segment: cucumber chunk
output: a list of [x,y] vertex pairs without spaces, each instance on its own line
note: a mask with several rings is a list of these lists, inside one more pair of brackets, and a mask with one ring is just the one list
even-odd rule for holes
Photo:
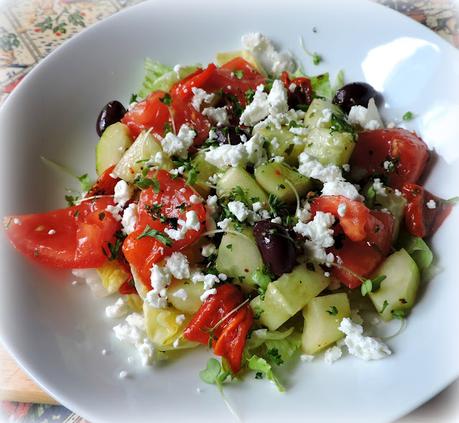
[[315,271],[308,270],[304,264],[296,266],[291,273],[285,274],[275,281],[269,284],[263,299],[256,297],[251,303],[254,313],[258,314],[260,322],[271,330],[275,330],[304,307],[310,300],[316,296],[327,287],[329,283],[329,279],[325,277],[322,271],[318,269]]
[[[121,158],[114,170],[114,173],[119,177],[127,182],[133,183],[137,175],[141,172],[146,161],[155,157],[157,153],[162,153],[162,149],[160,143],[149,132],[142,132]],[[170,159],[164,154],[162,154],[162,162],[158,167],[169,170],[173,168],[173,165]]]
[[[204,287],[202,282],[193,283],[188,280],[175,280],[168,289],[168,301],[178,310],[182,312],[191,314],[196,313],[199,309],[201,305],[200,297],[204,292]],[[183,289],[187,296],[174,296],[177,292],[178,291]]]
[[296,198],[295,192],[286,180],[292,184],[300,197],[302,197],[313,187],[310,179],[302,175],[285,164],[279,163],[267,163],[256,167],[254,174],[256,180],[262,188],[270,194],[277,196],[282,202],[294,202]]
[[126,151],[132,144],[132,140],[127,126],[119,122],[109,125],[103,133],[96,147],[96,171],[99,176],[108,168],[118,163]]
[[266,206],[268,203],[268,198],[265,192],[251,175],[244,169],[235,167],[227,170],[217,182],[217,196],[222,197],[229,196],[235,187],[241,187],[248,197],[253,202],[260,202]]
[[[191,185],[205,198],[209,193],[211,188],[208,181],[209,177],[219,172],[219,169],[205,160],[205,152],[198,152],[193,158],[191,162],[192,167],[196,175],[194,183]],[[185,175],[188,179],[190,176],[190,171],[186,171]]]
[[350,158],[355,146],[353,135],[347,132],[335,132],[331,133],[330,129],[322,128],[312,128],[309,132],[306,138],[306,145],[304,149],[305,152],[314,157],[324,165],[332,164],[340,166],[349,162]]
[[342,319],[346,317],[350,317],[350,305],[346,293],[339,293],[313,298],[303,310],[303,314],[305,321],[302,339],[302,345],[303,351],[307,354],[314,354],[336,342],[344,336],[344,335],[338,328]]
[[394,312],[396,316],[398,311],[403,310],[401,313],[411,309],[414,305],[420,281],[420,273],[415,261],[411,257],[403,248],[389,256],[371,277],[373,279],[379,276],[385,275],[387,277],[381,282],[379,290],[368,294],[376,309],[383,319],[387,321],[394,318]]
[[298,164],[298,156],[303,152],[306,142],[304,137],[298,136],[289,131],[288,128],[283,128],[279,129],[273,128],[260,128],[254,131],[259,134],[268,141],[268,152],[271,157],[279,156],[284,157],[286,163],[296,167]]
[[[223,273],[230,277],[235,278],[239,281],[242,287],[247,290],[253,290],[256,286],[252,276],[257,270],[264,268],[264,263],[251,229],[247,228],[239,232],[243,235],[237,235],[234,233],[225,233],[220,244],[216,261],[216,268],[218,272]],[[234,227],[230,225],[230,230],[235,231]]]
[[322,99],[316,98],[311,103],[305,115],[304,121],[305,127],[309,129],[318,128],[322,128],[331,129],[331,119],[324,119],[324,110],[339,116],[342,116],[343,114],[339,107],[327,101]]

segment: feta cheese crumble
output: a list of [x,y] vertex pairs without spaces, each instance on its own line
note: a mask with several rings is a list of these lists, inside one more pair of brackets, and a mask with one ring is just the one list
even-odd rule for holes
[[342,176],[341,171],[339,167],[334,165],[330,165],[324,166],[317,160],[305,152],[302,152],[299,157],[299,166],[298,171],[303,175],[312,178],[316,179],[324,183],[328,182],[332,182],[336,180],[343,180]]
[[376,194],[383,196],[387,196],[386,189],[383,184],[379,178],[375,178],[372,186]]
[[166,267],[172,276],[177,279],[185,279],[190,277],[190,272],[188,258],[183,254],[179,252],[173,252],[166,260]]
[[260,33],[249,33],[242,36],[241,41],[244,48],[250,52],[261,66],[270,74],[278,75],[284,71],[294,72],[297,67],[291,54],[287,52],[278,52],[271,41],[267,37]]
[[205,153],[205,160],[211,164],[219,168],[224,168],[229,166],[234,167],[244,164],[247,160],[247,152],[245,146],[242,144],[233,145],[225,144],[218,147],[214,148],[210,150]]
[[350,109],[348,119],[351,124],[358,125],[365,129],[370,130],[378,129],[383,127],[382,120],[375,102],[373,98],[368,102],[368,108],[358,105],[354,106]]
[[375,338],[363,335],[363,327],[360,325],[355,323],[349,318],[343,318],[338,329],[346,335],[343,341],[343,343],[347,348],[350,354],[355,356],[364,360],[375,360],[384,358],[391,354],[391,350],[381,341]]
[[121,318],[125,316],[128,313],[129,309],[128,305],[122,297],[119,297],[113,305],[110,305],[105,308],[105,313],[107,317],[112,319]]
[[130,185],[126,182],[123,180],[119,180],[116,184],[114,188],[114,199],[115,203],[121,207],[122,207],[130,200],[132,196],[134,191],[134,187]]
[[199,112],[201,108],[201,106],[203,102],[208,104],[212,102],[214,100],[215,96],[215,95],[211,93],[211,94],[208,93],[204,90],[200,88],[194,87],[191,88],[193,94],[194,94],[192,99],[191,102],[195,110]]
[[245,221],[249,215],[249,210],[243,202],[239,201],[232,201],[228,203],[228,208],[231,213],[241,222]]
[[193,143],[193,141],[197,133],[186,124],[183,124],[180,128],[178,133],[179,134],[175,135],[171,132],[167,133],[165,137],[161,139],[161,145],[163,149],[164,153],[170,156],[176,155],[182,158],[186,158],[188,154],[188,149]]
[[128,235],[134,232],[136,224],[137,224],[138,216],[138,208],[137,204],[133,203],[131,203],[124,211],[123,216],[121,221],[123,229],[124,232]]
[[208,107],[203,110],[202,114],[205,116],[209,117],[209,119],[219,127],[223,126],[228,125],[229,121],[228,120],[228,115],[227,108],[225,107],[213,108],[215,107]]
[[267,117],[269,113],[268,94],[264,92],[264,85],[259,85],[256,89],[252,102],[246,107],[240,117],[240,124],[248,126],[254,126],[254,125]]
[[217,249],[215,245],[212,243],[210,243],[203,246],[201,252],[202,256],[207,258],[217,253]]
[[436,202],[432,199],[430,200],[426,203],[426,205],[428,209],[435,209],[437,206]]
[[357,188],[352,184],[343,180],[333,180],[335,181],[325,182],[322,189],[322,195],[343,196],[351,200],[358,201],[362,201],[363,197],[359,194]]
[[339,360],[342,356],[342,352],[341,348],[337,346],[333,346],[325,351],[324,358],[325,363],[329,364],[333,364],[335,361]]

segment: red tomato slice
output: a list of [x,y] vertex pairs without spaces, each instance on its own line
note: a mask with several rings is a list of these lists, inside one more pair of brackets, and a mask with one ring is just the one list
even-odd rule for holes
[[[402,189],[404,183],[416,183],[423,171],[429,158],[428,148],[421,138],[417,137],[415,134],[404,129],[397,128],[395,129],[381,129],[361,132],[350,162],[353,174],[358,180],[366,178],[375,174],[387,176],[387,184],[392,187]],[[392,161],[392,166],[385,170],[384,161]]]
[[[343,230],[347,237],[354,241],[361,241],[365,239],[367,235],[367,225],[370,215],[369,209],[362,203],[358,201],[353,201],[343,196],[321,196],[314,199],[311,205],[311,212],[313,215],[318,211],[333,214],[338,219]],[[344,204],[346,206],[346,210],[344,216],[340,216],[338,212],[338,208],[340,204]]]
[[335,247],[330,250],[337,258],[340,267],[334,267],[331,271],[332,275],[348,287],[352,289],[360,286],[362,282],[359,277],[367,277],[380,265],[391,249],[393,231],[394,229],[394,217],[389,213],[374,210],[371,210],[367,221],[366,228],[367,234],[364,240],[356,242],[346,238],[341,242],[341,245]]
[[209,132],[212,126],[209,119],[195,109],[189,101],[185,101],[179,97],[175,97],[172,103],[174,123],[177,132],[183,124],[186,124],[196,131],[196,136],[193,142],[195,146],[199,146],[208,138]]
[[42,264],[58,268],[88,268],[99,267],[105,263],[109,254],[108,243],[115,243],[115,234],[120,228],[120,223],[115,220],[111,214],[105,211],[106,207],[114,204],[112,198],[100,198],[94,200],[84,201],[80,205],[39,214],[33,214],[7,217],[5,221],[8,222],[7,235],[14,247],[26,256]]
[[[433,235],[443,222],[452,210],[452,205],[447,203],[442,199],[435,196],[426,190],[421,186],[414,184],[404,184],[402,191],[408,202],[405,209],[405,224],[409,232],[413,235],[419,237],[424,237]],[[426,205],[432,200],[436,207],[430,208]]]
[[163,136],[166,123],[170,121],[170,114],[169,109],[161,100],[166,94],[166,93],[159,91],[150,94],[146,99],[139,103],[132,109],[127,112],[122,119],[121,122],[127,125],[133,138],[135,138],[144,130],[152,129],[156,133]]
[[[126,238],[123,244],[123,252],[127,260],[136,270],[145,286],[150,287],[150,270],[153,264],[157,263],[175,251],[181,251],[198,240],[205,228],[206,212],[203,204],[193,204],[190,200],[191,195],[197,195],[196,191],[185,183],[182,178],[173,179],[167,171],[161,170],[151,174],[152,178],[156,177],[159,183],[158,193],[152,188],[144,189],[140,195],[138,205],[138,219],[135,231]],[[148,225],[150,229],[154,229],[164,234],[165,228],[176,229],[179,220],[186,221],[186,214],[189,210],[195,212],[201,225],[199,231],[191,229],[187,231],[184,238],[180,240],[171,240],[172,245],[168,246],[162,243],[159,239],[149,236],[138,239]]]
[[102,175],[98,178],[96,182],[87,193],[86,198],[103,195],[114,195],[114,190],[116,183],[121,180],[119,178],[115,178],[111,177],[115,164],[104,171]]

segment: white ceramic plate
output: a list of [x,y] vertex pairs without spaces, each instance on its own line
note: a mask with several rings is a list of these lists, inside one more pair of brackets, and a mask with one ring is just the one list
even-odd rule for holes
[[[427,187],[440,196],[451,197],[458,194],[459,166],[457,83],[459,79],[459,56],[455,50],[427,29],[386,8],[363,1],[330,2],[279,0],[217,2],[210,0],[189,1],[169,0],[145,3],[103,21],[68,42],[36,67],[9,98],[0,113],[2,173],[1,186],[2,214],[44,211],[63,205],[64,188],[71,183],[42,165],[40,155],[68,164],[81,173],[94,170],[95,120],[101,107],[109,100],[118,99],[126,102],[141,80],[143,58],[149,56],[169,64],[211,61],[217,51],[237,49],[241,35],[250,31],[262,31],[303,60],[309,73],[345,68],[347,81],[365,80],[383,92],[386,102],[384,115],[394,119],[411,109],[418,117],[409,127],[417,130],[438,154],[438,159],[427,181]],[[181,421],[234,420],[216,390],[199,382],[198,372],[206,362],[205,351],[195,351],[174,362],[146,370],[126,362],[130,352],[122,348],[111,336],[112,323],[104,319],[104,301],[95,300],[85,287],[71,287],[69,275],[46,271],[27,262],[10,248],[2,236],[1,329],[4,344],[28,372],[61,403],[93,422]],[[442,271],[425,289],[404,333],[389,342],[394,354],[389,359],[366,363],[348,356],[329,367],[319,361],[309,364],[300,364],[286,374],[288,392],[280,395],[268,382],[251,380],[225,389],[226,396],[242,420],[252,422],[312,420],[317,421],[388,422],[417,407],[457,377],[459,373],[457,338],[457,300],[459,293],[456,268],[459,214],[457,208],[432,241]],[[317,69],[301,51],[298,40],[301,34],[307,47],[322,54],[325,60]],[[117,376],[121,369],[128,369],[133,377],[120,382]],[[112,353],[105,357],[99,351],[108,348]]]

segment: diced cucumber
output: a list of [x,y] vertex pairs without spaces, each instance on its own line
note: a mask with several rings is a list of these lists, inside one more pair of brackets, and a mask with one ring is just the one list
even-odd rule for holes
[[[220,244],[216,261],[216,267],[218,271],[238,280],[243,288],[252,291],[255,287],[255,282],[252,277],[253,273],[259,269],[263,269],[264,263],[261,254],[258,248],[251,229],[247,228],[238,233],[225,233]],[[233,226],[230,226],[230,230],[236,232]]]
[[307,354],[314,354],[341,339],[344,335],[338,328],[342,319],[346,317],[350,317],[350,307],[349,300],[346,293],[339,293],[313,298],[303,310],[303,314],[305,321],[302,339],[302,345],[303,351]]
[[128,306],[133,312],[142,313],[143,307],[143,301],[139,295],[134,293],[132,294],[128,294],[123,296],[123,297],[125,301]]
[[101,280],[103,285],[109,294],[117,293],[120,286],[128,279],[129,275],[117,261],[107,261],[104,265],[96,269],[99,276]]
[[260,315],[259,321],[271,330],[275,330],[291,317],[304,307],[310,300],[316,296],[327,287],[329,283],[329,279],[325,277],[322,271],[318,269],[316,271],[308,270],[303,263],[294,268],[291,273],[285,274],[275,281],[269,284],[262,301],[259,296],[252,300],[251,305],[255,313]]
[[335,105],[328,101],[322,99],[316,98],[311,103],[305,115],[304,121],[305,127],[311,129],[321,127],[319,128],[323,128],[330,129],[331,125],[331,120],[324,118],[324,110],[329,113],[332,113],[339,116],[343,115],[343,113],[338,106]]
[[[201,302],[200,297],[204,292],[203,282],[193,283],[188,280],[175,280],[168,289],[168,301],[178,310],[182,312],[192,314],[197,312],[201,306]],[[184,290],[186,294],[184,297],[180,296],[173,296],[180,290]]]
[[298,157],[303,151],[306,143],[304,137],[298,136],[289,131],[288,128],[283,128],[279,129],[273,128],[260,128],[255,131],[268,141],[268,150],[270,157],[280,156],[284,158],[287,163],[294,166],[298,166]]
[[[209,177],[219,172],[219,169],[205,160],[205,152],[198,152],[193,158],[191,162],[192,168],[196,174],[196,180],[192,185],[203,197],[207,197],[209,193],[211,188],[208,181]],[[188,170],[185,174],[186,178],[190,175]]]
[[96,147],[96,171],[99,176],[108,168],[118,163],[126,151],[131,146],[132,141],[128,127],[118,121],[117,123],[110,125],[103,133]]
[[256,180],[262,188],[270,194],[273,194],[279,198],[283,202],[293,202],[297,199],[295,193],[290,184],[292,184],[297,192],[300,198],[304,196],[312,187],[310,179],[302,175],[285,164],[279,163],[267,163],[256,167],[254,174]]
[[[155,158],[157,153],[162,153],[162,149],[160,143],[149,132],[142,132],[120,159],[114,170],[115,174],[127,182],[133,183],[136,177],[142,170],[146,161]],[[173,165],[170,159],[164,154],[162,154],[162,162],[158,167],[169,170],[173,168]]]
[[384,320],[391,320],[396,315],[398,310],[403,310],[401,314],[410,309],[414,306],[416,295],[420,281],[420,273],[415,261],[411,257],[403,248],[389,256],[371,277],[372,279],[384,275],[387,277],[381,282],[379,289],[369,294],[369,296],[373,303],[376,309]]
[[374,203],[375,208],[385,209],[389,210],[394,217],[394,228],[393,241],[397,240],[401,224],[404,218],[405,209],[406,203],[406,199],[401,195],[396,195],[394,190],[392,188],[386,187],[386,195],[381,195],[380,193],[376,192]]
[[309,132],[306,138],[306,145],[304,149],[305,152],[314,157],[323,164],[326,165],[330,164],[341,165],[348,163],[355,146],[355,143],[352,134],[347,132],[330,132],[330,129],[322,128],[312,128]]
[[230,195],[235,187],[241,187],[248,197],[253,202],[260,202],[266,205],[268,202],[268,198],[265,192],[251,175],[245,169],[234,167],[236,168],[229,168],[217,182],[217,196],[221,198]]

